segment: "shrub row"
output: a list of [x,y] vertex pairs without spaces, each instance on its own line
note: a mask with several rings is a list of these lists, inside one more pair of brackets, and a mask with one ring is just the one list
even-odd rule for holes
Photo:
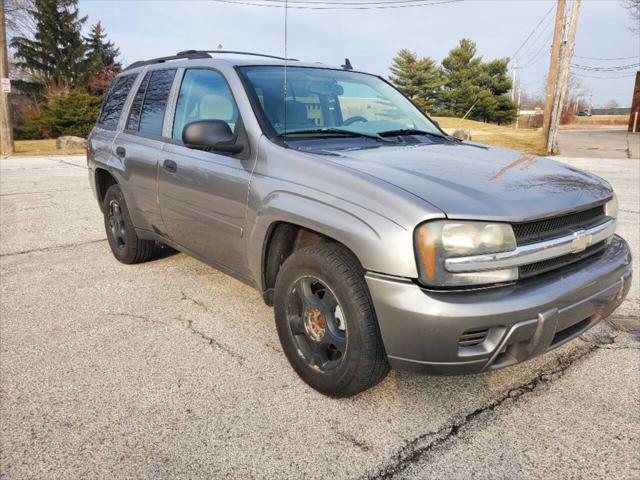
[[24,120],[21,125],[16,127],[14,133],[16,139],[33,139],[56,138],[63,135],[71,135],[86,138],[94,125],[100,109],[102,97],[76,91],[50,96],[40,107],[38,111],[26,113]]

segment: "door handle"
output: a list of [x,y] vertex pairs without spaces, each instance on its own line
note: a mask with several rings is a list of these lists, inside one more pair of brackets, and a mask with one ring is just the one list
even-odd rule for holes
[[175,173],[177,170],[177,165],[175,161],[170,160],[166,159],[163,163],[163,167],[167,172],[171,173]]
[[126,155],[126,150],[124,147],[120,146],[119,145],[116,149],[116,155],[121,158],[124,158]]

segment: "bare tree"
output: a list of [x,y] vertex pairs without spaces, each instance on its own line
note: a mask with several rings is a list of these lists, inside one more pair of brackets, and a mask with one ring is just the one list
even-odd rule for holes
[[30,10],[33,5],[32,0],[4,0],[5,6],[5,15],[7,34],[8,38],[11,38],[15,36],[30,36],[34,28],[33,19]]
[[588,99],[591,92],[582,82],[577,76],[569,74],[565,105],[564,106],[564,112],[568,113],[570,112],[575,113],[584,110],[588,107]]
[[523,110],[534,110],[537,108],[542,111],[544,109],[545,99],[543,93],[539,92],[531,92],[524,89],[522,90],[520,108]]
[[628,10],[631,19],[633,23],[629,29],[634,32],[640,32],[640,0],[621,0],[621,4],[624,8]]
[[[5,2],[5,24],[8,43],[11,38],[18,36],[30,38],[33,34],[35,26],[31,12],[33,5],[33,0],[0,0]],[[15,79],[30,80],[30,74],[26,70],[19,68],[15,63],[13,56],[13,52],[10,47],[8,52],[10,76]]]

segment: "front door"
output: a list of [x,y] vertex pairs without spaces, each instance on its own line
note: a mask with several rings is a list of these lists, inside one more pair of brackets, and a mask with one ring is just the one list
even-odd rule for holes
[[237,107],[230,89],[222,74],[214,70],[202,68],[185,69],[176,105],[172,133],[173,141],[165,145],[159,167],[158,180],[158,193],[162,218],[171,239],[209,262],[229,269],[245,277],[248,273],[243,241],[248,190],[254,158],[246,151],[233,155],[190,149],[182,144],[182,130],[186,124],[198,120],[213,119],[226,121],[234,133],[243,134]]

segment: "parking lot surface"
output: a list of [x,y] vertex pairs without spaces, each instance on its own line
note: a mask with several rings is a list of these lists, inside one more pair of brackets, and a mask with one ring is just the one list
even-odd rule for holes
[[[393,372],[377,387],[352,399],[332,400],[306,387],[290,368],[279,346],[271,309],[265,305],[256,291],[183,254],[165,254],[152,262],[133,266],[120,265],[112,256],[106,243],[101,214],[89,189],[84,157],[17,157],[0,160],[0,477],[5,478],[443,478],[640,478],[640,417],[638,315],[640,309],[637,278],[626,302],[613,317],[570,344],[524,364],[487,374],[461,377],[435,377]],[[638,268],[640,163],[634,159],[565,159],[609,179],[618,192],[621,203],[619,232],[633,245],[635,272]]]
[[640,134],[634,134],[627,132],[626,127],[620,127],[610,128],[602,127],[600,128],[565,130],[560,130],[558,141],[561,155],[571,157],[583,157],[611,159],[611,158],[622,159],[640,159]]

